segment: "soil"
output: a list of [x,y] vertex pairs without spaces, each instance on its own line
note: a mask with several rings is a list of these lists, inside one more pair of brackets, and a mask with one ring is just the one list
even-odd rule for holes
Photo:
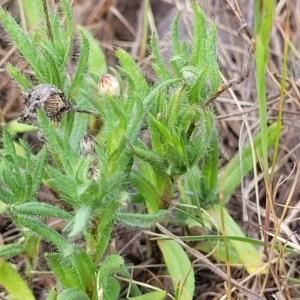
[[[148,80],[154,80],[150,65],[150,50],[144,55],[139,55],[143,14],[143,0],[74,0],[73,5],[76,23],[86,26],[100,42],[109,66],[114,67],[117,63],[113,48],[120,47],[126,50],[138,61]],[[283,129],[281,134],[275,175],[273,179],[274,191],[274,208],[278,218],[282,216],[284,204],[290,199],[287,213],[283,216],[280,236],[288,240],[299,248],[300,209],[298,175],[295,170],[299,167],[299,126],[299,104],[293,104],[293,98],[299,103],[300,97],[292,93],[291,97],[287,95],[283,107]],[[220,136],[221,151],[220,160],[220,168],[226,164],[244,144],[248,143],[250,129],[252,138],[259,130],[258,104],[254,68],[253,65],[249,77],[243,82],[222,94],[215,100],[216,121]],[[241,77],[249,54],[249,45],[240,37],[239,30],[241,23],[225,0],[200,1],[207,16],[207,22],[214,20],[218,27],[218,58],[225,80]],[[134,281],[148,282],[164,289],[170,290],[170,281],[165,279],[166,270],[162,267],[162,257],[154,242],[150,242],[148,233],[116,226],[110,245],[125,257],[127,264],[144,267],[135,269],[133,273]],[[292,45],[288,58],[289,75],[297,85],[299,77],[300,15],[300,3],[296,1],[278,1],[270,42],[270,64],[275,74],[281,74],[285,39],[284,35],[289,34],[289,41]],[[253,173],[243,178],[243,184],[235,193],[229,201],[228,208],[234,219],[240,224],[247,236],[260,239],[260,225],[264,223],[266,212],[266,187],[263,177]],[[0,129],[16,118],[23,109],[23,98],[17,86],[6,73],[5,66],[7,62],[24,69],[26,65],[15,50],[1,27],[0,30]],[[149,33],[155,29],[160,39],[160,46],[166,60],[170,57],[169,49],[170,42],[169,35],[171,22],[176,13],[181,12],[180,34],[183,40],[191,41],[192,18],[189,0],[151,0],[151,15],[153,19]],[[300,299],[300,286],[283,279],[282,274],[299,279],[299,255],[291,254],[278,259],[280,266],[274,265],[275,273],[270,274],[262,294],[268,299],[293,299]],[[223,280],[198,263],[195,267],[196,285],[195,300],[221,299],[226,293]],[[280,106],[280,91],[272,75],[267,73],[267,109],[270,123],[276,120]],[[55,283],[54,277],[48,274],[38,273],[28,280],[37,299],[44,299],[46,294]],[[0,215],[0,245],[19,240],[21,235],[5,215]],[[238,281],[245,280],[244,284],[250,288],[254,286],[258,290],[262,287],[264,276],[247,277],[246,270],[232,267],[230,275]],[[254,1],[238,0],[245,22],[253,30]],[[55,194],[43,186],[38,193],[38,200],[56,204],[58,200]],[[9,0],[0,0],[0,3],[18,19],[20,12],[19,1]],[[38,271],[48,271],[44,258],[44,253],[53,251],[51,244],[43,241],[38,267]],[[16,137],[26,139],[35,150],[41,147],[35,133],[26,133]],[[12,258],[10,261],[21,274],[24,269],[24,256]],[[185,231],[170,223],[170,230],[179,235],[184,235]],[[46,221],[51,227],[61,230],[61,225],[56,219]],[[242,294],[233,291],[231,299],[247,299]],[[276,223],[271,213],[270,233],[274,233]],[[248,221],[243,218],[243,202],[247,209]],[[215,261],[215,264],[226,272],[226,266]],[[0,289],[0,299],[5,299],[5,291]],[[152,256],[146,255],[150,247]],[[277,281],[283,289],[278,291]],[[258,174],[262,167],[257,163]],[[122,297],[126,296],[125,284]],[[274,153],[270,152],[270,163]],[[284,29],[288,20],[288,29]],[[258,216],[263,220],[260,224]]]

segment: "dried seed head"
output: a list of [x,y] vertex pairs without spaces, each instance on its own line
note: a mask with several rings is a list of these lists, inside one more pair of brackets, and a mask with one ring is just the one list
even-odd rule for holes
[[62,91],[57,88],[56,86],[48,84],[41,84],[31,89],[24,92],[24,100],[25,108],[20,114],[18,120],[19,122],[31,125],[38,125],[37,117],[37,113],[38,109],[43,109],[48,117],[55,122],[59,122],[65,113],[69,111],[72,107],[71,103],[67,99]]
[[80,152],[83,156],[87,157],[88,156],[92,158],[89,168],[88,172],[89,178],[93,181],[97,181],[99,177],[100,173],[100,164],[95,152],[95,146],[97,142],[93,135],[86,133],[88,134],[85,134],[80,143]]
[[102,96],[107,96],[118,97],[120,94],[120,86],[118,81],[117,78],[109,74],[106,74],[102,76],[99,81],[98,84],[99,91]]
[[97,142],[93,135],[86,133],[88,134],[85,134],[80,143],[80,153],[84,156],[90,156],[95,154],[95,146],[97,143]]
[[100,173],[100,166],[98,158],[95,157],[91,162],[88,172],[88,173],[90,180],[95,181],[97,181],[99,179]]

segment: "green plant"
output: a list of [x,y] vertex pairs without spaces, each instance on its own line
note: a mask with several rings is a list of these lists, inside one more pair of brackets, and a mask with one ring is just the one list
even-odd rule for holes
[[[54,288],[47,299],[97,299],[100,294],[111,300],[108,286],[113,281],[113,274],[118,273],[125,277],[130,277],[123,258],[115,252],[109,253],[108,246],[114,222],[118,221],[132,227],[151,228],[158,222],[166,224],[174,189],[173,183],[189,172],[202,160],[209,191],[217,191],[217,164],[209,161],[210,156],[216,158],[218,137],[214,122],[214,110],[207,104],[221,85],[216,53],[216,27],[213,22],[207,29],[204,14],[196,3],[192,2],[195,18],[194,36],[191,50],[186,43],[180,43],[178,32],[179,15],[174,20],[172,28],[172,41],[173,55],[169,65],[165,65],[159,53],[156,38],[152,36],[151,43],[154,59],[153,65],[158,81],[154,86],[149,85],[134,61],[125,51],[118,49],[116,54],[121,66],[115,73],[116,78],[106,75],[101,78],[97,87],[99,76],[90,60],[95,54],[96,45],[85,28],[74,29],[70,5],[67,0],[60,0],[60,13],[47,9],[46,1],[35,0],[36,9],[44,16],[44,21],[34,34],[27,36],[10,15],[0,8],[0,17],[3,25],[34,73],[35,85],[12,65],[8,65],[8,70],[24,92],[26,108],[20,116],[21,121],[37,127],[45,144],[38,154],[33,154],[27,144],[21,140],[14,143],[9,131],[4,130],[1,168],[0,173],[0,198],[4,204],[3,209],[26,237],[24,245],[18,246],[18,253],[27,252],[27,263],[35,262],[40,241],[36,236],[49,240],[58,251],[46,255],[47,262],[63,288],[57,292]],[[193,268],[187,255],[177,243],[168,240],[158,242],[172,279],[176,299],[192,299],[195,285]],[[46,184],[58,194],[62,201],[68,205],[68,210],[37,201],[36,194],[41,184]],[[74,74],[69,74],[67,66],[74,37],[80,40],[80,50]],[[89,125],[89,113],[101,117],[104,126],[96,138],[86,133]],[[134,196],[141,198],[149,214],[126,212],[126,204]],[[42,222],[47,216],[63,219],[66,225],[61,234]],[[152,141],[149,147],[141,137],[141,131],[146,123]],[[129,295],[141,299],[148,299],[149,295],[141,295],[141,291],[134,284]],[[15,250],[6,246],[3,256],[15,256]],[[173,265],[172,256],[186,263],[182,266]],[[136,187],[136,196],[127,192],[128,184]],[[155,293],[160,300],[165,296],[165,291]],[[77,243],[78,238],[85,240],[83,246]],[[218,200],[213,194],[210,205]],[[35,263],[31,263],[28,272],[35,267]],[[8,284],[2,281],[3,285],[9,290]]]

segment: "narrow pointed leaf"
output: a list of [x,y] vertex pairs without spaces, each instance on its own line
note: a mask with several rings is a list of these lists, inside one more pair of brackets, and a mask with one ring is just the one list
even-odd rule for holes
[[162,81],[166,79],[170,79],[171,77],[171,76],[164,63],[158,49],[157,40],[154,34],[152,34],[151,39],[151,45],[152,51],[154,58],[155,62],[153,63],[153,67],[159,79]]
[[24,91],[28,89],[32,88],[32,83],[18,70],[10,63],[7,63],[6,67],[8,71],[12,77],[18,84],[21,88],[23,92]]
[[38,233],[40,235],[51,242],[55,245],[60,249],[63,249],[67,243],[67,242],[63,237],[63,236],[53,229],[49,227],[40,221],[31,217],[27,216],[28,215],[16,214],[18,215],[13,215],[12,218],[16,223],[22,226],[26,227],[34,232]]
[[218,173],[219,153],[219,149],[218,136],[216,131],[214,131],[214,133],[211,139],[211,143],[209,147],[209,150],[205,155],[203,159],[202,169],[201,174],[205,177],[208,189],[212,191],[215,191],[217,187],[218,179]]
[[70,220],[72,217],[72,215],[66,211],[60,208],[46,203],[36,202],[27,202],[29,203],[20,204],[13,207],[12,209],[21,214],[36,215],[46,217],[54,217],[59,218],[65,220]]
[[16,300],[35,300],[35,298],[32,293],[30,289],[18,273],[10,264],[10,263],[4,261],[0,261],[0,284],[8,291],[9,295],[15,299]]
[[192,54],[191,61],[193,66],[202,67],[206,64],[206,45],[207,37],[205,16],[199,5],[196,1],[192,1],[192,6],[194,13],[194,30],[193,39]]
[[120,271],[124,266],[124,260],[120,255],[116,254],[112,254],[108,256],[107,256],[104,261],[101,265],[99,270],[98,281],[99,286],[103,286],[102,285],[108,276],[114,273],[115,272]]
[[0,256],[1,258],[6,257],[10,257],[17,256],[23,253],[25,247],[19,244],[7,244],[9,245],[4,245],[0,247]]
[[35,47],[31,40],[28,38],[24,32],[19,26],[11,15],[3,10],[2,6],[0,6],[0,19],[6,30],[19,50],[28,62],[30,62],[33,68],[37,73],[39,68],[38,61],[38,55]]
[[127,74],[130,74],[130,78],[134,78],[134,85],[135,89],[139,91],[140,96],[143,97],[149,94],[149,87],[147,82],[139,69],[134,61],[127,52],[119,48],[116,52],[116,56],[117,56],[120,62],[121,67],[125,70]]

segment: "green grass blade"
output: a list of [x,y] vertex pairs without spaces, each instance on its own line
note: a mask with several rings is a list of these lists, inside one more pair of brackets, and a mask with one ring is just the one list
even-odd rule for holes
[[274,11],[275,3],[274,1],[264,1],[262,6],[261,1],[257,0],[255,2],[255,8],[256,12],[258,12],[255,16],[255,25],[256,47],[256,75],[257,89],[259,108],[259,114],[261,130],[261,142],[263,161],[262,165],[264,170],[265,178],[268,179],[269,177],[268,166],[268,140],[269,138],[267,132],[267,98],[266,85],[266,74],[268,54],[269,44],[269,38],[273,20],[273,15]]
[[[238,152],[234,157],[220,174],[219,177],[219,183],[221,191],[224,195],[225,199],[227,199],[241,181],[242,177],[246,175],[253,167],[253,163],[251,147],[252,146],[248,145],[242,149],[242,166],[240,166],[240,155]],[[275,144],[276,137],[277,123],[273,123],[272,125],[268,127],[267,132],[268,139],[267,140],[267,148]],[[262,143],[262,139],[263,133],[259,133],[253,140],[254,148],[256,152],[257,148],[261,156],[262,153],[262,148],[264,147],[264,143]],[[255,151],[256,160],[257,162],[257,154]],[[240,173],[242,169],[242,174]]]

